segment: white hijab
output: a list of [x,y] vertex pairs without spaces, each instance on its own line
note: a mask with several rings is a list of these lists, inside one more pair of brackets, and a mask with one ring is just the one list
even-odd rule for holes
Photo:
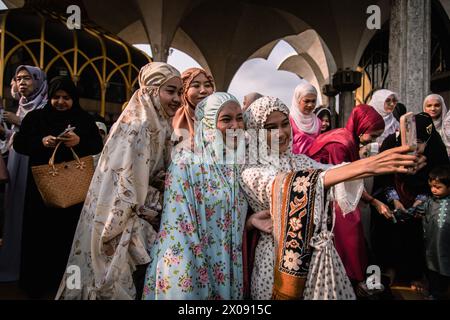
[[385,111],[384,107],[386,99],[393,94],[398,101],[398,96],[396,92],[384,89],[381,90],[377,90],[373,95],[369,104],[371,106],[382,116],[385,123],[385,129],[383,133],[377,140],[378,143],[381,144],[387,136],[396,132],[399,128],[399,122],[395,118],[392,112],[389,113]]
[[446,147],[448,155],[450,156],[450,113],[449,113],[444,100],[443,97],[437,94],[429,94],[424,100],[423,107],[423,111],[426,112],[425,109],[427,101],[432,98],[439,100],[442,108],[441,116],[437,120],[433,120],[434,125],[436,129],[440,135]]
[[299,108],[299,101],[304,97],[309,94],[314,94],[317,98],[317,90],[307,81],[303,80],[303,82],[296,87],[294,93],[290,109],[290,114],[296,125],[298,129],[308,134],[317,134],[320,130],[320,122],[316,115],[312,112],[308,116],[302,113]]
[[439,101],[441,105],[442,109],[442,111],[440,116],[437,120],[433,120],[434,125],[437,131],[442,135],[442,127],[443,121],[448,111],[445,103],[443,97],[437,94],[430,94],[424,99],[423,106],[423,111],[426,112],[425,109],[428,100],[431,99],[435,99]]

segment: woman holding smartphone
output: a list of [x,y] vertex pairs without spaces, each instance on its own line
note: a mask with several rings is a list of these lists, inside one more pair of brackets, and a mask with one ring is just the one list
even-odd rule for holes
[[[103,144],[94,120],[87,112],[81,109],[77,92],[75,85],[70,79],[62,77],[56,77],[49,84],[49,99],[47,105],[42,109],[29,112],[22,122],[20,131],[14,136],[14,148],[17,152],[29,156],[29,169],[25,202],[22,243],[22,259],[20,277],[20,286],[28,293],[31,298],[52,298],[56,293],[60,280],[64,273],[74,234],[83,203],[64,209],[58,209],[46,207],[36,186],[33,176],[30,171],[31,166],[47,164],[58,142],[61,142],[55,157],[55,163],[74,160],[70,147],[76,152],[79,157],[96,154],[102,150]],[[61,135],[68,127],[73,129]]]

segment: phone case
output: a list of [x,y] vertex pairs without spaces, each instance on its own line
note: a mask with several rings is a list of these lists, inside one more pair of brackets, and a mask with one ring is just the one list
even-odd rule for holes
[[401,140],[402,146],[406,145],[411,146],[415,149],[417,149],[417,142],[416,125],[414,116],[413,112],[409,112],[400,117],[400,126]]

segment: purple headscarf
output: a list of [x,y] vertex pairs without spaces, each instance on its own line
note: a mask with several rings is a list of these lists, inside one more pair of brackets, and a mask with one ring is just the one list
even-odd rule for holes
[[47,94],[48,88],[47,84],[46,75],[44,71],[37,67],[26,65],[21,65],[16,69],[15,78],[20,70],[25,70],[31,75],[34,89],[31,95],[27,97],[23,96],[20,96],[19,101],[19,107],[16,114],[21,120],[24,118],[27,113],[33,110],[42,108],[46,105],[47,101]]

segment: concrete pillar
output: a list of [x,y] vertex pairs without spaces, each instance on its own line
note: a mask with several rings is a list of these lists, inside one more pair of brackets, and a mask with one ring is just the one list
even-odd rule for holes
[[331,121],[331,128],[334,129],[337,127],[336,114],[336,97],[328,97],[328,106],[330,110],[331,116],[330,123]]
[[338,126],[341,128],[345,127],[345,125],[352,111],[355,104],[354,96],[354,92],[352,91],[342,91],[339,95],[339,109],[338,122]]
[[331,121],[331,128],[334,129],[337,127],[337,123],[336,102],[336,96],[339,92],[330,84],[322,86],[322,93],[327,99],[325,100],[328,100],[326,104],[330,110],[331,116],[330,123]]
[[181,20],[191,4],[191,0],[135,0],[135,3],[141,12],[141,20],[148,38],[149,38],[154,61],[167,62],[170,47]]
[[332,84],[334,89],[336,89],[339,93],[339,106],[338,127],[344,127],[355,105],[354,95],[354,91],[361,86],[361,79],[362,75],[360,72],[347,68],[344,70],[339,70],[333,75],[333,79]]
[[389,53],[389,89],[396,92],[400,95],[400,101],[405,104],[408,110],[416,113],[422,111],[422,102],[425,97],[430,91],[430,61],[431,39],[431,0],[393,0],[391,10]]

